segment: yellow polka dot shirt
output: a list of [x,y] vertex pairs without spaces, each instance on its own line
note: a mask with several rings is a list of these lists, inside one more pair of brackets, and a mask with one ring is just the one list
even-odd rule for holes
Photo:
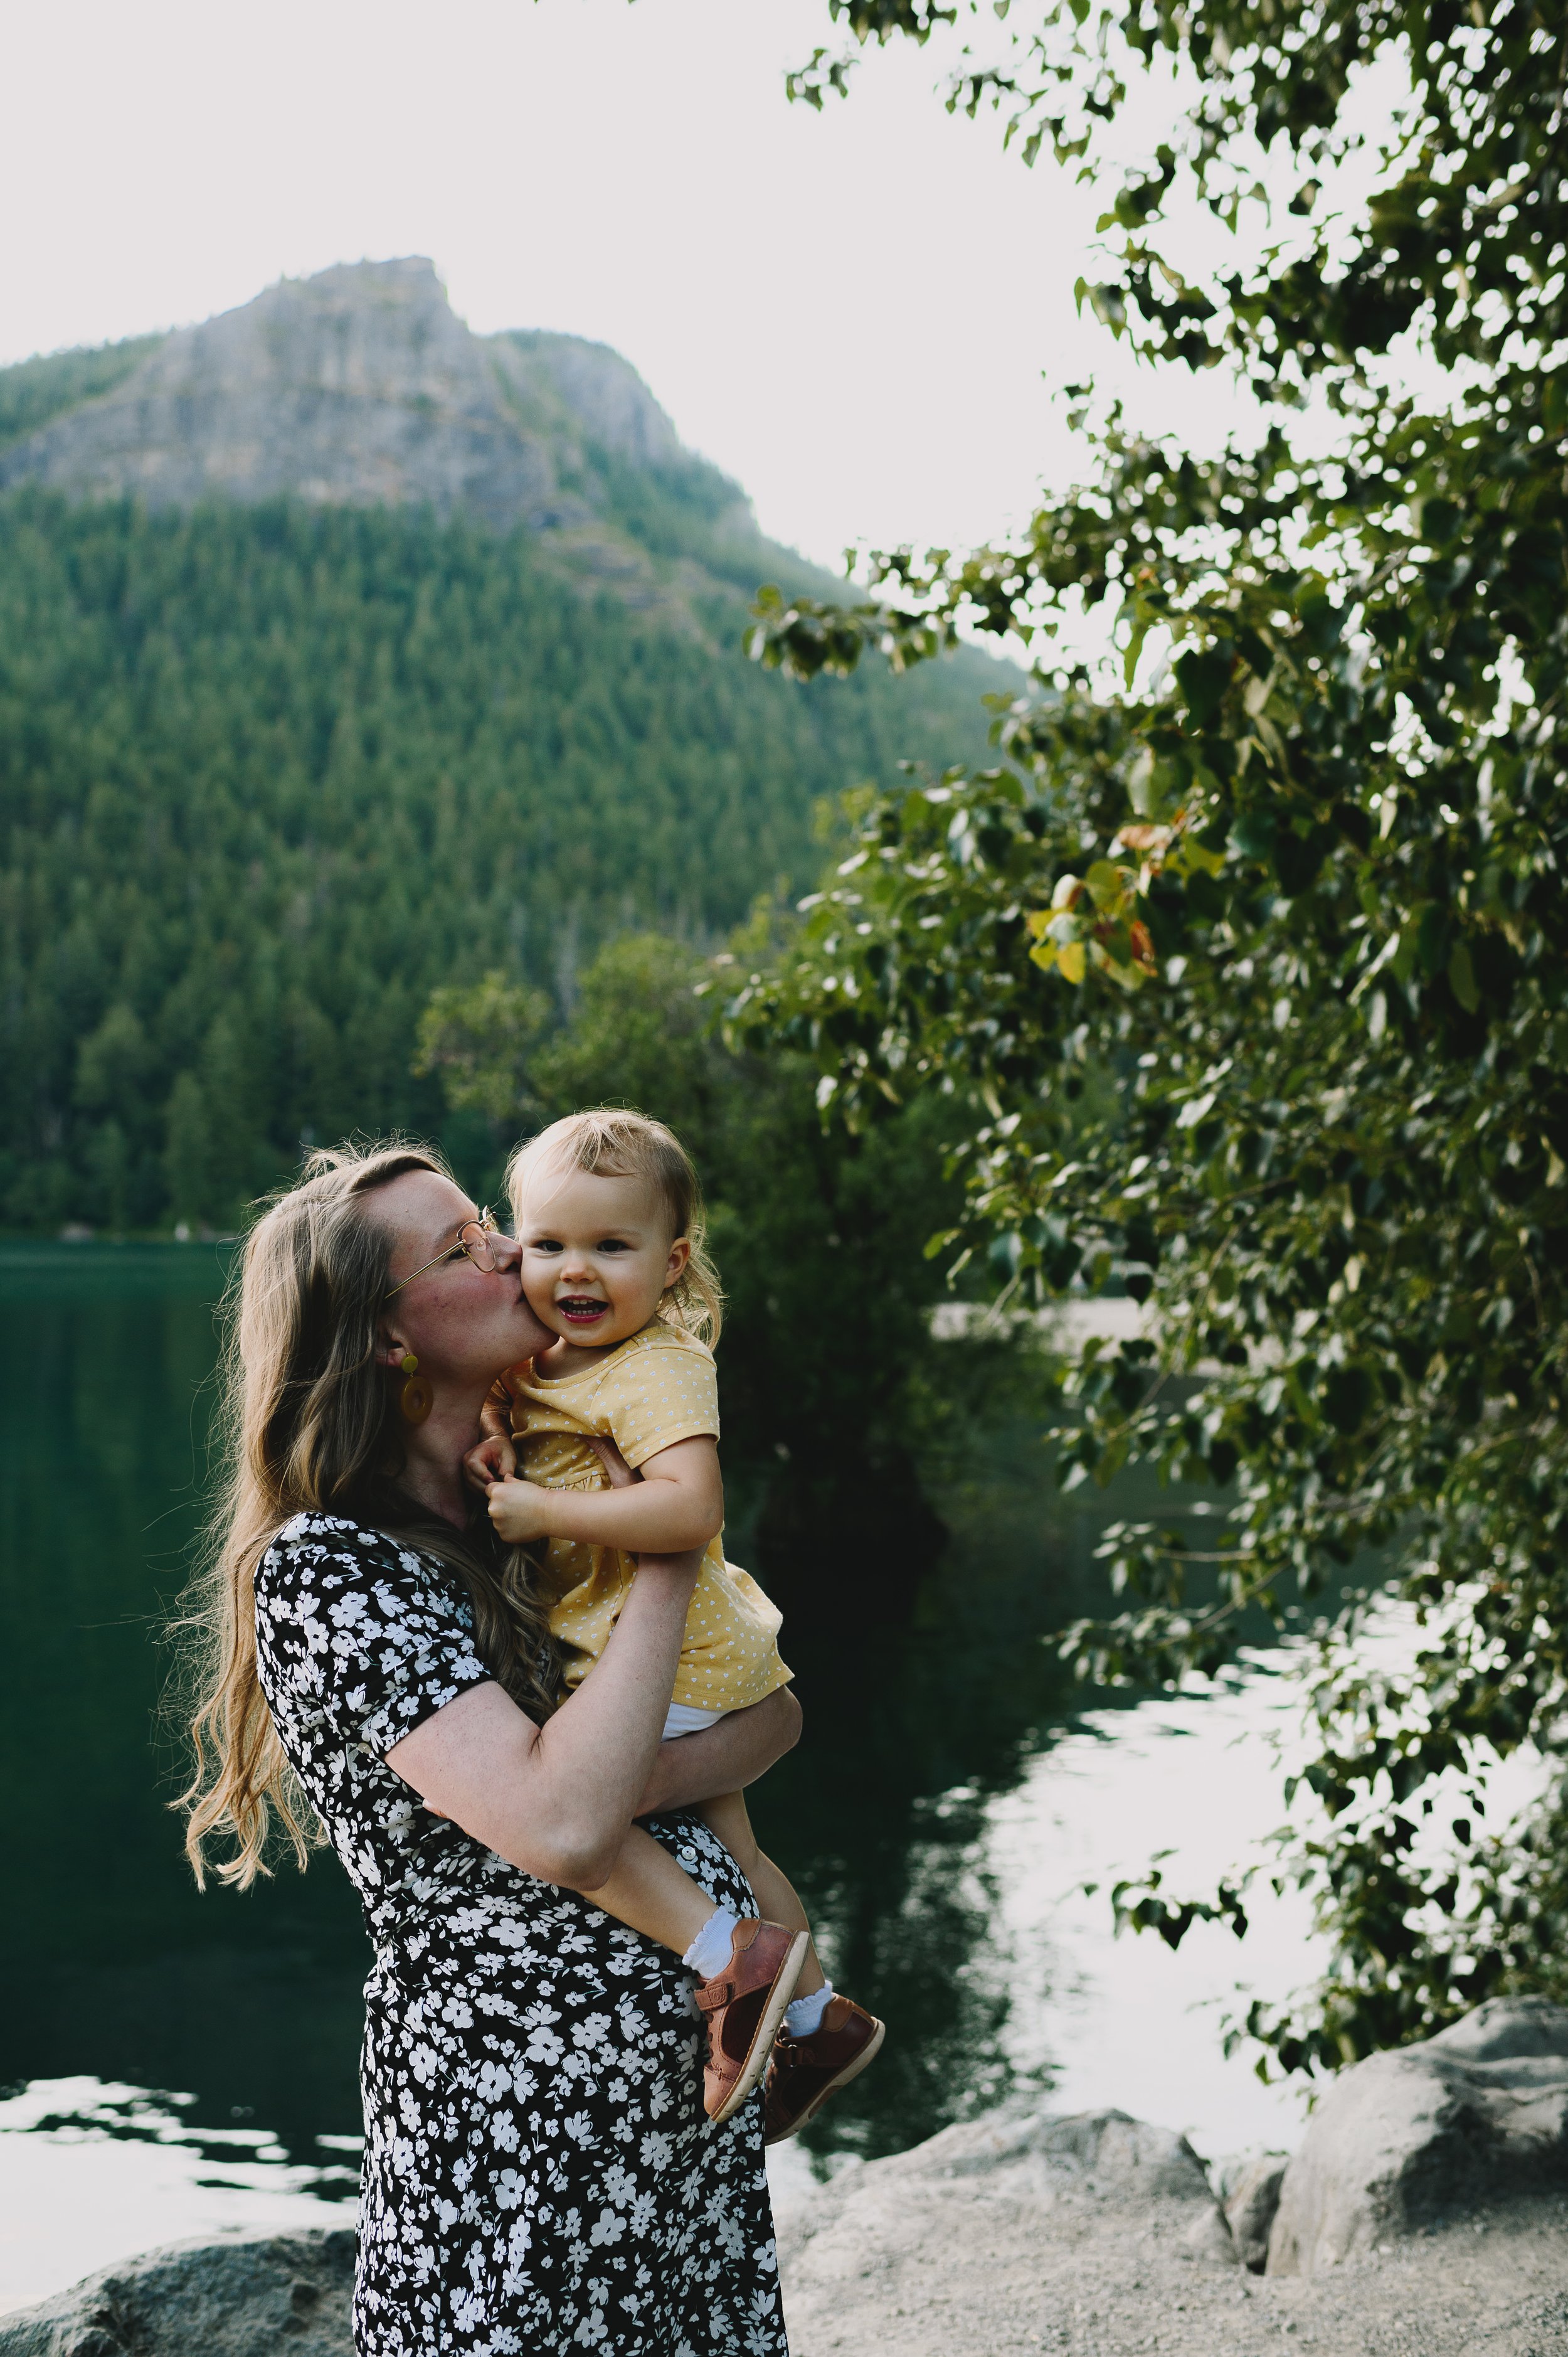
[[[528,1361],[503,1376],[521,1469],[529,1480],[550,1486],[597,1491],[609,1485],[588,1434],[612,1438],[633,1470],[660,1450],[697,1435],[720,1435],[714,1355],[696,1339],[658,1318],[585,1371],[554,1380],[535,1376]],[[750,1706],[790,1680],[776,1645],[782,1617],[750,1575],[726,1562],[717,1536],[707,1546],[693,1592],[672,1697],[677,1705],[722,1712]],[[542,1582],[553,1631],[564,1652],[567,1686],[580,1684],[607,1643],[633,1583],[635,1557],[610,1547],[553,1537],[548,1546]]]

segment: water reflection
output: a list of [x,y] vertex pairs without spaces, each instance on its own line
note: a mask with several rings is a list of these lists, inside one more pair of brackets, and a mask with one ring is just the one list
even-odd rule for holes
[[193,1890],[166,1803],[178,1786],[178,1747],[157,1710],[167,1663],[159,1633],[185,1576],[185,1551],[197,1522],[219,1258],[210,1249],[0,1247],[0,1773],[10,1794],[27,1796],[0,1823],[0,1878],[17,1900],[0,1920],[0,2083],[76,2078],[195,2092],[189,2119],[220,2129],[242,2110],[277,2134],[292,2158],[313,2160],[316,2135],[358,2133],[355,2044],[366,1945],[343,1878],[322,1865],[302,1878],[291,1872],[251,1894]]
[[[367,1946],[349,1887],[328,1857],[247,1893],[192,1890],[167,1806],[178,1772],[177,1744],[157,1719],[161,1625],[180,1585],[199,1500],[219,1256],[206,1248],[0,1246],[0,1774],[27,1802],[0,1820],[0,1878],[17,1900],[0,1925],[0,2084],[99,2081],[81,2133],[194,2155],[191,2165],[291,2171],[290,2197],[331,2190],[332,2142],[358,2136],[357,2047]],[[1103,1520],[1155,1508],[1125,1483],[1112,1499],[1058,1496],[1033,1425],[1020,1418],[966,1451],[966,1479],[937,1500],[952,1537],[934,1566],[922,1570],[891,1524],[871,1587],[822,1546],[760,1566],[781,1602],[808,1720],[806,1742],[755,1793],[757,1827],[811,1905],[836,1978],[893,2025],[884,2057],[811,2130],[820,2155],[901,2148],[1028,2076],[1048,2081],[1062,2059],[1033,2029],[1054,2003],[1061,1956],[1008,1911],[1024,1867],[998,1833],[998,1810],[1078,1723],[1081,1703],[1041,1635],[1099,1601],[1091,1550]],[[150,2105],[141,2089],[189,2091]]]
[[[939,1560],[919,1582],[902,1624],[886,1616],[867,1646],[842,1642],[832,1590],[822,1578],[769,1564],[806,1713],[806,1741],[753,1795],[762,1840],[785,1862],[822,1928],[833,1977],[894,2026],[878,2064],[823,2113],[806,2136],[818,2155],[894,2151],[1006,2094],[1020,2083],[1050,2083],[1049,2058],[1025,2060],[1015,2016],[1036,2017],[1047,2000],[1048,1957],[1011,1953],[992,1835],[992,1804],[1017,1786],[1031,1763],[1079,1723],[1086,1697],[1044,1641],[1048,1632],[1106,1602],[1092,1550],[1105,1521],[1155,1508],[1131,1480],[1109,1496],[1059,1496],[1035,1424],[1021,1417],[1000,1424],[972,1450],[967,1480],[937,1492],[950,1537]],[[1185,1501],[1159,1492],[1161,1512],[1180,1512]]]
[[103,2082],[80,2074],[67,2081],[35,2080],[22,2093],[0,2103],[0,2133],[42,2135],[61,2143],[105,2141],[176,2150],[198,2165],[190,2182],[205,2190],[249,2192],[259,2190],[302,2194],[319,2201],[341,2201],[357,2194],[360,2136],[319,2136],[314,2140],[321,2158],[315,2167],[294,2163],[272,2129],[238,2124],[223,2128],[197,2122],[195,2096]]
[[350,2222],[358,2138],[322,2138],[316,2167],[290,2164],[268,2132],[255,2127],[194,2128],[191,2099],[79,2077],[38,2083],[0,2104],[0,2310],[47,2298],[86,2274],[157,2244],[189,2237],[210,2239],[247,2229],[280,2230]]

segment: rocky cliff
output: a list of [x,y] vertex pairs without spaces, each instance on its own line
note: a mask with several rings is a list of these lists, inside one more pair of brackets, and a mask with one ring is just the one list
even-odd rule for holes
[[[629,559],[636,539],[616,513],[616,471],[702,479],[700,504],[713,536],[763,551],[741,491],[682,449],[671,423],[631,365],[607,346],[540,330],[477,336],[453,312],[432,263],[418,257],[338,266],[305,280],[283,280],[246,305],[144,347],[109,390],[77,398],[81,374],[59,368],[60,411],[0,447],[0,490],[34,482],[78,498],[132,495],[149,507],[188,506],[211,498],[254,502],[287,494],[312,504],[427,506],[444,518],[464,511],[501,531],[521,525],[573,546],[594,570],[613,570],[617,546]],[[50,370],[48,361],[27,364],[35,380]]]

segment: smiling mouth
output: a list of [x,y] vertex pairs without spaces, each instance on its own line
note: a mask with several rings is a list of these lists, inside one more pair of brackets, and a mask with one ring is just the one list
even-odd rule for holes
[[568,1324],[587,1325],[596,1321],[607,1312],[609,1304],[603,1299],[586,1297],[566,1297],[557,1303],[558,1312]]

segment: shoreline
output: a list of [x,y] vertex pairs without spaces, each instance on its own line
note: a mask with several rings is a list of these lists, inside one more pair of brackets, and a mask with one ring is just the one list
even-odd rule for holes
[[[1490,2001],[1425,2041],[1369,2057],[1328,2083],[1295,2152],[1216,2183],[1184,2136],[1111,2108],[1069,2114],[1021,2100],[882,2159],[848,2164],[825,2183],[779,2170],[774,2215],[790,2357],[1000,2357],[1011,2351],[1051,2350],[1091,2357],[1158,2348],[1175,2357],[1265,2357],[1285,2337],[1330,2357],[1568,2357],[1568,2007],[1523,1997]],[[0,2356],[226,2357],[349,2357],[354,2233],[347,2223],[333,2230],[242,2233],[154,2251],[108,2268],[37,2307],[0,2315]]]

